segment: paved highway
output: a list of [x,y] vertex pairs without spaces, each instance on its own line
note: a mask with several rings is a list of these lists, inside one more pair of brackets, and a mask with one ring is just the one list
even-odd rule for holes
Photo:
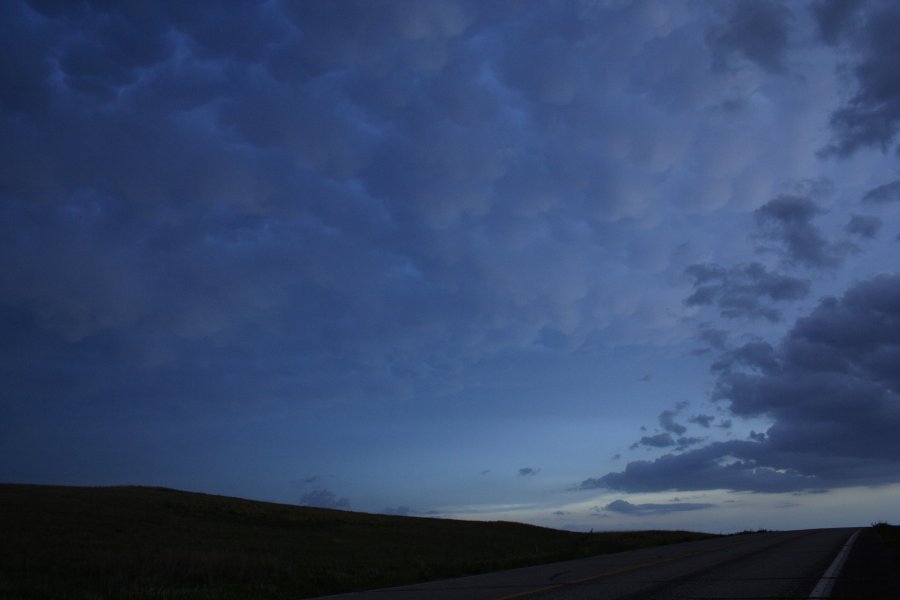
[[840,585],[843,563],[854,560],[852,548],[859,536],[856,529],[820,529],[741,535],[673,545],[409,586],[333,596],[329,600],[514,600],[545,600],[549,599],[588,600],[763,599],[807,599],[813,597],[854,597],[849,587]]

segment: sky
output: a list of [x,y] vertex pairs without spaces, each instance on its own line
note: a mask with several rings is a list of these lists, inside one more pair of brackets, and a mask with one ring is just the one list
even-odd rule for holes
[[680,528],[717,532],[900,522],[900,4],[893,1],[457,0],[154,2],[8,0],[0,10],[0,481],[76,485],[153,485],[272,501],[382,513],[525,522],[573,530]]

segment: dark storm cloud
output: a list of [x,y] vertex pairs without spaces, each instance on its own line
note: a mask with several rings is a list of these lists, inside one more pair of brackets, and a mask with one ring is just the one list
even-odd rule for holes
[[536,469],[529,467],[524,468],[520,468],[517,475],[525,477],[533,476],[537,475],[540,471],[540,469]]
[[712,423],[715,419],[715,417],[711,415],[698,414],[693,416],[687,420],[692,423],[697,424],[704,428],[709,428]]
[[728,332],[705,324],[700,326],[694,337],[697,341],[704,343],[702,347],[693,349],[692,354],[700,356],[708,354],[714,351],[720,351],[724,350],[727,344],[728,336]]
[[829,242],[813,222],[814,217],[824,212],[817,204],[807,197],[788,195],[781,195],[756,210],[755,215],[760,237],[775,242],[776,248],[788,263],[811,268],[834,268],[840,265],[848,253],[854,249],[851,245]]
[[820,35],[825,42],[832,45],[838,43],[845,33],[858,27],[858,15],[866,0],[820,0],[810,5],[818,26]]
[[665,432],[649,436],[642,436],[640,440],[631,445],[629,449],[635,449],[641,446],[653,448],[664,448],[674,446],[676,445],[676,441],[670,433]]
[[722,372],[732,368],[736,365],[748,365],[760,371],[770,371],[776,369],[778,365],[778,360],[774,349],[769,343],[762,341],[752,341],[725,353],[715,362],[711,366],[712,372]]
[[351,506],[349,500],[344,497],[339,497],[331,491],[324,489],[318,489],[306,493],[300,499],[299,505],[323,508],[328,508],[348,510]]
[[684,434],[687,430],[687,428],[676,421],[675,418],[679,411],[669,410],[668,409],[661,412],[658,418],[659,424],[664,431],[678,435]]
[[640,516],[644,516],[665,514],[675,512],[702,510],[715,507],[715,504],[703,503],[698,503],[676,502],[666,504],[650,503],[634,504],[624,500],[620,499],[611,502],[604,507],[603,510],[627,515]]
[[879,203],[884,203],[900,201],[900,180],[896,180],[891,182],[878,186],[866,192],[863,198],[863,202]]
[[777,73],[784,70],[793,18],[792,13],[786,5],[770,0],[743,0],[725,5],[731,8],[731,12],[724,24],[713,27],[708,33],[707,38],[713,52],[716,68],[726,68],[736,54],[758,65],[765,70]]
[[865,239],[871,239],[875,238],[883,222],[878,217],[867,215],[853,214],[845,227],[845,231],[850,234],[858,236]]
[[777,492],[896,482],[900,471],[900,394],[900,371],[896,367],[900,362],[900,273],[881,275],[854,285],[840,298],[826,298],[806,317],[799,319],[777,347],[760,341],[735,350],[716,364],[715,400],[726,403],[732,415],[745,418],[766,418],[773,423],[766,433],[754,433],[749,441],[718,442],[680,454],[667,454],[655,460],[630,462],[623,471],[582,481],[582,488],[604,488],[635,492],[641,491],[719,489]]
[[[684,302],[689,306],[713,305],[719,307],[721,316],[729,318],[764,318],[771,321],[778,321],[781,313],[769,303],[793,301],[804,297],[809,291],[809,281],[768,271],[765,266],[758,263],[752,263],[727,268],[714,264],[695,264],[688,267],[685,272],[689,276],[693,278],[694,291]],[[714,330],[706,330],[704,341],[711,345],[724,343],[724,339]]]
[[705,441],[705,438],[696,437],[692,436],[683,436],[676,439],[676,444],[679,449],[684,449],[688,447],[697,445]]
[[853,57],[852,72],[856,86],[855,93],[845,105],[834,112],[831,118],[834,140],[824,152],[846,156],[863,147],[876,147],[885,151],[894,143],[900,124],[900,87],[897,83],[896,70],[900,52],[900,45],[895,26],[900,18],[900,5],[889,0],[872,0],[864,2],[845,2],[833,0],[813,5],[813,11],[819,25],[821,35],[826,42],[848,49]]
[[628,463],[624,471],[609,473],[601,477],[586,479],[580,485],[580,489],[609,489],[630,492],[645,492],[669,490],[697,490],[724,489],[740,491],[781,492],[801,489],[815,485],[815,480],[794,472],[789,472],[758,466],[754,453],[756,442],[718,442],[681,454],[667,454],[652,461],[641,460]]

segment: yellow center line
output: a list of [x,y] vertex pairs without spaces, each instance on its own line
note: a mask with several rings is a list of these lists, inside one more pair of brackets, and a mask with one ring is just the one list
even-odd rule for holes
[[567,586],[576,585],[602,578],[663,564],[690,557],[697,556],[740,545],[743,542],[737,543],[724,544],[701,551],[678,555],[673,557],[614,569],[580,579],[546,586],[534,589],[502,596],[494,598],[493,600],[510,600],[515,598],[519,598]]

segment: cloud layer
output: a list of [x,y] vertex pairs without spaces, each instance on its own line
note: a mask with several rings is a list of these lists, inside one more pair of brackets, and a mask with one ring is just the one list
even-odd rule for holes
[[809,315],[798,320],[780,343],[774,346],[764,342],[749,343],[729,352],[713,366],[716,376],[714,398],[727,406],[730,413],[741,418],[763,418],[773,422],[765,434],[752,433],[748,441],[720,441],[680,454],[666,454],[654,460],[630,462],[623,471],[585,480],[581,485],[584,489],[605,488],[630,492],[717,489],[777,492],[897,482],[900,463],[900,439],[896,434],[900,424],[900,375],[895,365],[900,364],[900,273],[891,273],[857,283],[840,298],[825,298]]
[[[896,4],[892,0],[709,3],[671,0],[573,2],[452,0],[179,2],[131,3],[8,0],[0,20],[0,367],[0,479],[102,483],[140,477],[250,495],[282,485],[282,500],[297,501],[297,473],[330,473],[358,509],[380,509],[537,505],[549,488],[598,472],[590,456],[620,456],[630,445],[646,459],[584,483],[625,490],[718,488],[782,490],[889,480],[895,446],[883,431],[896,423],[895,342],[877,337],[893,332],[895,281],[896,256],[898,110]],[[336,506],[346,501],[307,478],[304,502]]]
[[[677,47],[696,52],[687,35],[697,27],[683,10],[532,3],[400,2],[378,7],[355,3],[352,13],[330,4],[244,3],[234,10],[163,3],[145,9],[88,2],[75,5],[20,1],[9,4],[3,23],[3,79],[2,220],[0,289],[6,306],[5,327],[37,339],[39,333],[77,348],[67,360],[92,352],[129,375],[103,394],[124,396],[142,393],[126,384],[137,379],[152,396],[173,397],[190,382],[206,398],[280,397],[287,400],[407,395],[417,385],[447,386],[464,365],[510,346],[551,343],[574,347],[624,313],[660,311],[653,303],[612,305],[609,281],[624,252],[646,275],[615,275],[622,286],[666,267],[665,252],[612,231],[610,223],[652,222],[657,213],[642,199],[652,178],[675,181],[674,170],[691,149],[713,143],[716,127],[672,120],[669,103],[701,108],[721,101],[716,81],[668,80],[666,71],[644,69]],[[611,83],[623,86],[638,71],[648,92],[641,103],[607,92]],[[231,383],[221,387],[197,356],[207,365],[230,365]],[[679,172],[677,185],[700,186],[700,172]],[[52,377],[78,388],[69,369]],[[607,44],[627,30],[637,37]]]

